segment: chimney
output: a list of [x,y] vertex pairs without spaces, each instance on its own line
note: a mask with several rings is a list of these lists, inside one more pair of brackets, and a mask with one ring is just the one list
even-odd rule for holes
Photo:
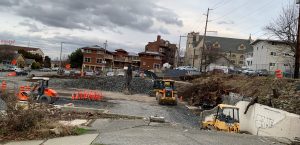
[[159,35],[157,35],[157,42],[160,42],[161,36]]

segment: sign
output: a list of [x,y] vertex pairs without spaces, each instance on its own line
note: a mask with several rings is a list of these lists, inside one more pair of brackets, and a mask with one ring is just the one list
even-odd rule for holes
[[66,64],[65,68],[68,69],[72,68],[71,67],[71,64]]
[[0,44],[6,44],[11,45],[15,43],[15,40],[0,40]]
[[17,60],[15,59],[13,59],[11,63],[12,65],[16,65],[17,64]]

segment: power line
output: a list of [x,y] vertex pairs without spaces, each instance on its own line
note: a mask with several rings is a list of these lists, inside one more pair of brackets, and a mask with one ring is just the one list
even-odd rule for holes
[[243,3],[237,7],[231,10],[223,15],[212,20],[210,21],[213,21],[226,17],[231,14],[233,14],[231,13],[243,7],[243,5],[244,5],[248,3],[252,1],[245,1],[247,2]]

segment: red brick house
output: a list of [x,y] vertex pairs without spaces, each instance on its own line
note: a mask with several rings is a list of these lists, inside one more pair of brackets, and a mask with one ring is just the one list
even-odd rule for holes
[[106,50],[103,48],[99,46],[95,45],[95,46],[81,48],[83,53],[83,64],[82,69],[86,70],[98,70],[106,68],[110,68],[121,69],[125,67],[123,66],[128,66],[128,64],[132,64],[136,65],[137,63],[139,66],[139,57],[137,56],[129,55],[129,53],[123,49],[117,49],[113,52]]
[[139,53],[140,61],[140,68],[149,70],[150,69],[160,69],[164,63],[169,63],[170,65],[174,65],[176,60],[176,54],[177,48],[176,44],[171,44],[169,41],[161,39],[161,37],[159,34],[157,37],[157,40],[153,42],[148,42],[148,43],[145,47],[145,52],[143,52]]
[[100,47],[96,45],[94,46],[81,48],[83,53],[83,66],[82,64],[83,69],[94,70],[98,70],[102,69],[106,67],[112,67],[113,65],[113,53]]

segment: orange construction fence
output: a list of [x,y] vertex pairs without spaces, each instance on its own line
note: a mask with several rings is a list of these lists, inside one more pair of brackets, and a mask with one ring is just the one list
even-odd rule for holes
[[99,101],[103,99],[103,96],[101,92],[97,91],[88,91],[84,90],[86,91],[79,91],[72,94],[72,100],[84,100],[95,101]]
[[1,88],[3,92],[6,91],[7,87],[6,81],[2,81],[1,86]]

